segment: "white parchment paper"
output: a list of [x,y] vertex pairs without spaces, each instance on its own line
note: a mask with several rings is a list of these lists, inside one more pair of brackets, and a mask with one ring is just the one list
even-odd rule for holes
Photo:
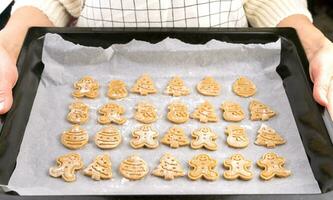
[[[47,34],[45,40],[42,59],[45,66],[17,161],[17,165],[8,185],[9,188],[23,195],[133,194],[222,194],[319,193],[319,188],[310,167],[280,78],[275,70],[280,60],[280,41],[263,45],[255,44],[246,45],[240,44],[233,44],[212,40],[203,45],[195,45],[187,44],[175,39],[168,38],[156,44],[133,40],[127,44],[116,44],[106,49],[80,46],[64,40],[59,35]],[[172,149],[162,144],[155,150],[143,149],[135,150],[130,147],[131,131],[140,124],[133,119],[135,104],[142,100],[152,101],[157,107],[160,119],[153,125],[160,133],[160,139],[172,124],[166,120],[167,105],[174,100],[180,100],[186,103],[191,111],[201,102],[208,100],[213,104],[220,118],[219,123],[211,123],[207,125],[218,133],[218,150],[213,152],[205,150],[194,150],[187,147]],[[66,120],[69,104],[73,102],[71,95],[73,88],[72,83],[86,75],[91,75],[101,83],[100,98],[92,100],[83,99],[90,107],[90,120],[83,126],[88,132],[90,136],[89,144],[76,152],[81,154],[86,167],[98,155],[106,152],[110,154],[113,167],[113,179],[104,181],[95,181],[78,172],[76,182],[67,183],[60,179],[52,178],[48,175],[48,168],[56,164],[55,159],[60,155],[71,152],[60,143],[60,134],[72,126]],[[228,181],[222,178],[214,182],[202,181],[191,181],[185,177],[169,181],[150,175],[139,181],[128,181],[119,174],[118,169],[121,160],[132,154],[137,154],[147,161],[151,170],[159,164],[159,158],[166,152],[170,152],[180,160],[187,172],[188,170],[187,160],[200,153],[207,153],[218,161],[217,168],[221,176],[224,170],[222,166],[223,160],[235,153],[240,153],[253,162],[252,170],[255,175],[251,181]],[[245,119],[240,124],[246,128],[251,143],[246,149],[234,149],[226,146],[224,130],[228,123],[223,121],[219,107],[224,100],[231,100],[240,103],[247,113],[248,104],[251,98],[238,98],[231,90],[232,83],[240,74],[249,77],[256,84],[258,91],[254,98],[268,104],[278,112],[278,116],[264,123],[274,128],[286,139],[287,143],[272,150],[253,144],[261,123]],[[125,116],[130,120],[125,124],[119,127],[123,136],[123,143],[114,150],[103,151],[96,147],[93,141],[93,136],[102,126],[97,123],[97,108],[110,101],[106,95],[108,82],[113,79],[123,79],[130,88],[142,73],[150,73],[160,93],[143,97],[131,93],[126,99],[116,101],[127,108]],[[276,178],[270,181],[261,181],[258,176],[261,170],[254,163],[267,151],[273,151],[286,158],[286,167],[292,171],[292,175],[284,179]],[[176,98],[162,94],[170,78],[175,75],[180,75],[192,91],[190,96]],[[213,76],[222,86],[222,94],[217,97],[205,97],[197,93],[195,86],[203,77]],[[190,138],[190,132],[202,125],[195,120],[191,120],[182,126]]]

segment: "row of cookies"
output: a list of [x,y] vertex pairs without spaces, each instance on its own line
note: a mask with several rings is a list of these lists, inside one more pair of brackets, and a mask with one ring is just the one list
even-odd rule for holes
[[[218,145],[216,141],[218,137],[218,134],[214,132],[211,128],[204,126],[197,129],[192,132],[192,142],[186,135],[184,129],[179,126],[172,126],[161,139],[162,143],[173,148],[190,145],[192,149],[199,149],[204,148],[212,151],[217,150]],[[132,135],[132,139],[129,141],[131,146],[136,149],[141,148],[148,148],[153,149],[159,146],[158,138],[159,134],[157,130],[150,125],[143,125],[133,130]],[[68,130],[63,132],[61,136],[61,143],[66,147],[70,149],[79,149],[84,147],[88,143],[89,137],[88,132],[78,125],[74,125]],[[108,126],[103,128],[98,132],[96,134],[94,138],[95,144],[102,149],[112,149],[117,147],[122,141],[122,135],[119,129],[113,126]],[[258,134],[254,143],[260,146],[264,146],[270,148],[286,143],[285,139],[277,132],[272,128],[264,124],[262,124],[258,131]],[[246,133],[245,128],[239,125],[233,124],[227,126],[225,130],[227,137],[226,142],[230,147],[237,148],[246,148],[249,144],[249,139]]]
[[[190,115],[188,109],[188,105],[178,101],[168,105],[167,119],[176,124],[186,123],[190,117],[203,123],[212,122],[217,122],[218,118],[213,106],[210,102],[206,101],[198,105],[196,109]],[[123,116],[125,112],[125,107],[113,102],[101,106],[98,110],[99,116],[97,121],[101,124],[107,124],[114,123],[119,125],[123,124],[128,120]],[[140,102],[135,107],[136,111],[133,118],[142,123],[149,124],[158,120],[157,108],[153,104],[146,102]],[[69,105],[70,110],[67,116],[68,121],[74,124],[82,124],[88,121],[89,115],[89,106],[79,101],[77,101]],[[254,121],[261,120],[267,120],[276,115],[276,112],[274,111],[268,106],[256,100],[253,100],[249,103],[250,119]],[[237,122],[242,121],[245,117],[245,112],[238,103],[227,101],[220,106],[223,113],[223,119],[230,122]]]
[[[74,83],[74,92],[72,93],[73,97],[79,98],[86,97],[91,98],[95,98],[99,96],[99,84],[96,80],[89,76],[86,76]],[[148,74],[144,74],[138,78],[134,85],[130,91],[144,96],[150,94],[154,94],[158,92],[152,79]],[[217,96],[220,94],[221,88],[220,84],[211,76],[206,76],[197,84],[196,88],[199,93],[206,96]],[[245,77],[240,77],[233,83],[232,88],[233,92],[239,96],[244,97],[248,97],[253,96],[256,92],[256,86],[252,81]],[[173,76],[169,82],[165,90],[165,94],[172,96],[186,96],[190,94],[191,90],[187,87],[182,79],[178,76]],[[112,99],[120,99],[126,97],[128,94],[127,87],[124,81],[120,80],[111,80],[108,85],[108,97]]]
[[[200,154],[193,157],[188,163],[190,167],[190,170],[187,175],[190,180],[196,180],[203,179],[211,181],[215,181],[219,178],[219,174],[216,169],[217,165],[217,160],[206,154]],[[84,168],[83,160],[79,154],[75,153],[68,153],[57,158],[57,166],[51,167],[49,170],[49,175],[56,178],[60,177],[67,182],[72,182],[76,180],[76,172]],[[226,169],[223,173],[223,177],[228,180],[233,180],[237,179],[246,180],[251,180],[255,174],[251,170],[252,161],[246,159],[240,154],[235,154],[223,161],[223,167]],[[268,152],[261,157],[257,162],[257,166],[263,169],[262,170],[259,177],[264,180],[269,180],[275,177],[287,177],[291,175],[291,171],[284,168],[285,159],[273,152]],[[169,153],[165,153],[160,159],[159,165],[150,173],[155,176],[164,178],[166,180],[173,180],[174,178],[186,176],[186,172],[178,159]],[[133,155],[128,157],[120,163],[119,172],[124,178],[131,180],[139,180],[144,178],[149,172],[148,163],[137,155]],[[110,157],[108,154],[102,154],[97,156],[93,162],[86,167],[83,171],[85,175],[90,177],[94,180],[112,179],[112,165]]]

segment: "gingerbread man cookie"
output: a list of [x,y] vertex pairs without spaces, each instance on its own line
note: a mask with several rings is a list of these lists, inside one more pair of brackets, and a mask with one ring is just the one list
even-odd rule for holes
[[286,143],[285,139],[278,133],[272,128],[264,124],[263,123],[258,131],[258,134],[256,138],[255,144],[262,146],[265,146],[269,148],[273,148],[277,145],[281,145]]
[[74,87],[75,89],[72,95],[77,98],[87,97],[90,98],[96,98],[99,94],[99,86],[98,82],[91,77],[90,76],[86,76],[74,83]]
[[243,180],[249,180],[253,178],[253,174],[250,170],[250,169],[252,162],[249,160],[244,159],[244,157],[240,154],[234,154],[229,158],[225,160],[223,164],[225,168],[229,169],[227,170],[223,173],[223,177],[228,180],[234,180],[238,178],[242,179]]
[[69,108],[70,110],[67,116],[67,120],[72,123],[75,124],[82,124],[88,121],[89,115],[88,116],[89,109],[88,105],[84,104],[83,102],[77,101],[71,104],[70,104]]
[[218,96],[220,93],[220,86],[218,82],[212,77],[208,76],[206,76],[198,83],[196,88],[199,93],[206,96]]
[[232,147],[237,148],[243,148],[247,147],[249,143],[249,139],[245,131],[245,128],[242,127],[238,125],[230,125],[226,127],[225,132],[227,136],[227,144]]
[[190,172],[188,173],[188,177],[192,180],[197,180],[201,178],[203,178],[207,180],[213,181],[218,179],[219,175],[215,168],[217,164],[217,161],[206,154],[200,154],[196,156],[193,159],[189,161],[189,164],[191,168]]
[[250,119],[253,121],[263,120],[266,121],[275,116],[276,114],[270,107],[256,100],[252,100],[250,103],[249,107],[250,113]]
[[120,125],[124,124],[127,120],[124,116],[122,116],[125,112],[125,111],[124,107],[115,103],[108,103],[99,108],[98,112],[101,116],[98,117],[98,122],[101,124],[107,124],[114,123]]
[[174,123],[179,124],[187,122],[189,119],[189,113],[187,105],[183,104],[185,103],[177,102],[172,102],[168,107],[169,111],[167,115],[168,120]]
[[190,94],[190,89],[185,86],[184,82],[180,77],[176,76],[174,76],[169,82],[166,88],[165,93],[172,96],[177,97],[182,96],[186,96]]
[[111,149],[115,148],[120,144],[122,140],[122,136],[120,132],[120,130],[113,126],[107,126],[99,131],[95,136],[95,143],[99,148],[104,149]]
[[261,159],[257,162],[257,165],[261,168],[263,168],[263,170],[260,174],[260,178],[261,178],[264,180],[269,180],[276,176],[281,178],[290,176],[291,175],[291,171],[284,168],[285,160],[284,158],[279,156],[275,153],[271,152],[264,154]]
[[203,102],[205,103],[200,104],[190,116],[191,118],[196,119],[203,123],[212,122],[217,122],[218,120],[218,118],[214,110],[214,108],[212,104],[207,101]]
[[194,149],[206,148],[207,149],[213,151],[217,150],[217,146],[216,141],[217,137],[218,137],[216,133],[212,131],[209,127],[202,127],[192,132],[193,141],[192,139],[191,143],[191,147]]
[[245,117],[245,113],[241,106],[238,104],[230,101],[226,101],[221,105],[221,109],[223,113],[223,119],[226,121],[233,122],[237,122],[242,121]]
[[79,149],[86,145],[88,143],[89,137],[88,133],[82,128],[78,125],[74,125],[68,130],[63,132],[61,136],[61,143],[65,146],[70,149]]
[[185,134],[184,129],[178,126],[172,126],[164,136],[161,141],[164,144],[168,145],[172,148],[177,148],[182,146],[186,146],[190,143],[189,140]]
[[98,155],[94,161],[85,169],[84,170],[84,174],[91,177],[92,179],[97,181],[101,180],[110,179],[112,178],[112,166],[109,155],[107,154],[101,154],[103,155]]
[[153,149],[153,148],[157,148],[159,144],[158,139],[159,133],[154,129],[153,129],[151,125],[143,125],[133,131],[132,134],[133,138],[131,139],[130,144],[134,149],[145,147]]
[[80,155],[76,153],[68,153],[57,158],[57,166],[49,168],[49,175],[56,178],[59,177],[61,177],[64,181],[68,182],[72,182],[76,180],[76,174],[75,176],[76,171],[77,171],[83,168],[83,162]]
[[126,97],[128,94],[125,82],[121,80],[113,80],[109,82],[108,97],[112,99],[120,99]]
[[172,180],[177,177],[180,177],[185,176],[185,172],[182,166],[178,160],[173,156],[169,153],[165,153],[161,158],[160,160],[160,164],[157,167],[152,173],[154,175],[159,177],[163,177],[166,180]]
[[145,74],[138,79],[134,85],[131,90],[131,92],[140,94],[141,95],[145,96],[149,94],[153,94],[157,93],[157,89],[156,89],[153,81],[149,75]]
[[143,178],[148,174],[149,170],[147,163],[144,160],[138,156],[134,155],[130,156],[126,159],[122,161],[119,167],[119,170],[122,175],[123,176],[128,179],[131,180],[139,180]]
[[244,97],[248,97],[253,96],[256,92],[256,87],[254,83],[250,80],[245,77],[241,76],[234,82],[232,88],[234,93],[238,95],[239,96]]
[[153,104],[146,102],[141,102],[136,105],[136,110],[134,118],[138,121],[147,124],[149,124],[154,122],[157,121],[158,117],[157,110]]

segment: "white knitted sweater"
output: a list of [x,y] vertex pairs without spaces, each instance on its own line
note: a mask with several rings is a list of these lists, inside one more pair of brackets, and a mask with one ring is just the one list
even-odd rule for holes
[[67,26],[73,19],[77,19],[75,24],[76,26],[101,27],[246,27],[249,23],[254,27],[275,27],[282,19],[295,14],[301,14],[306,16],[312,21],[311,15],[307,8],[306,0],[16,0],[13,11],[23,6],[33,6],[38,8],[48,16],[55,26]]

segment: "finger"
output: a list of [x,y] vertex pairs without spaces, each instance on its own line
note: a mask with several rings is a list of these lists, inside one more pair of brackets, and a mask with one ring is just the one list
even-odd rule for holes
[[5,113],[8,112],[11,107],[13,102],[12,91],[12,86],[11,86],[8,84],[1,84],[0,87],[0,115]]
[[331,80],[330,83],[327,96],[328,101],[327,108],[328,111],[331,117],[331,118],[333,122],[333,80]]
[[315,80],[314,81],[313,95],[316,101],[320,104],[324,106],[325,106],[328,104],[327,95],[330,84],[331,79],[331,75],[329,74],[319,73]]

